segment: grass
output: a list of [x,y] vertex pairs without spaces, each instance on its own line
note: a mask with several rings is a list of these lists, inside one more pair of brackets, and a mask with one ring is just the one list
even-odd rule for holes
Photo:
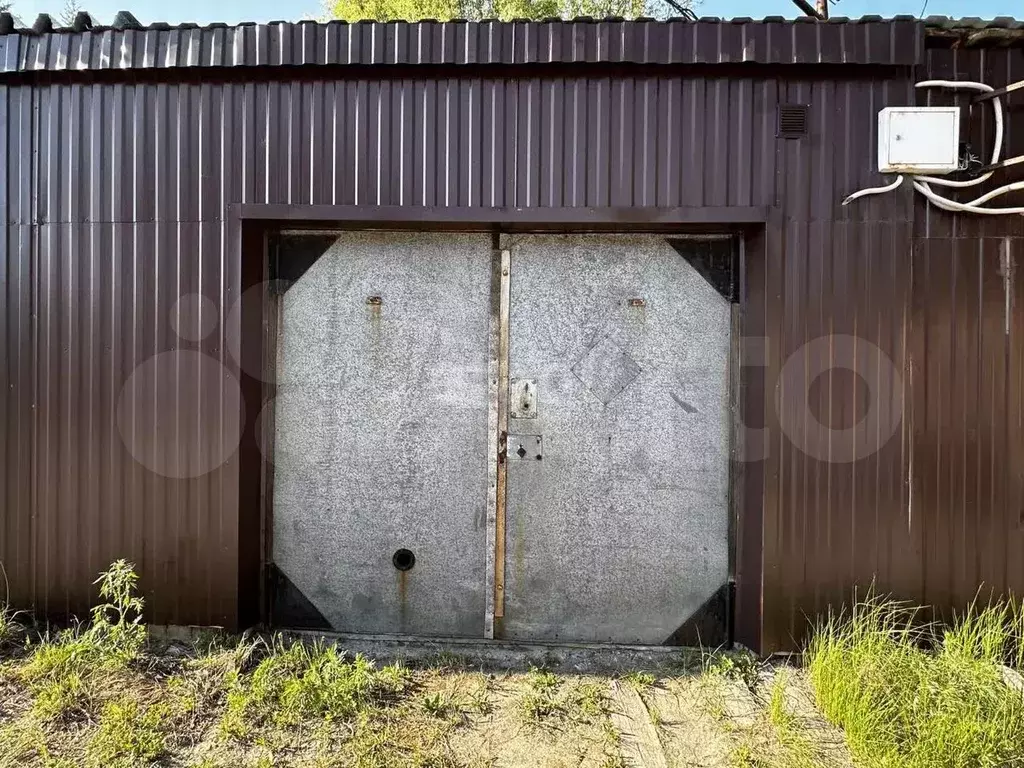
[[870,768],[992,768],[1024,763],[1024,696],[1004,682],[1004,664],[1020,669],[1024,644],[1022,613],[1012,604],[973,605],[947,627],[920,621],[920,612],[906,605],[872,598],[856,606],[850,617],[832,615],[818,626],[805,656],[818,704],[827,718],[843,728],[852,754],[859,763]]
[[260,662],[251,675],[244,678],[237,674],[230,678],[230,688],[227,697],[227,709],[220,724],[223,734],[240,739],[247,738],[255,729],[265,725],[288,726],[296,725],[305,720],[330,717],[336,720],[351,719],[369,706],[401,692],[408,678],[406,670],[396,664],[377,670],[373,663],[360,655],[348,660],[335,646],[319,642],[309,645],[299,642],[287,644],[278,641],[277,646]]
[[103,693],[112,680],[129,673],[129,665],[136,660],[146,639],[146,629],[141,623],[142,600],[135,595],[136,576],[131,565],[123,561],[116,561],[97,581],[103,602],[94,608],[89,626],[75,626],[53,636],[44,635],[38,643],[28,645],[31,652],[27,661],[15,670],[14,676],[26,686],[33,697],[33,713],[45,720],[88,718],[98,715]]
[[806,734],[799,718],[788,708],[786,698],[786,687],[790,672],[781,667],[776,673],[771,687],[768,705],[765,711],[767,720],[773,732],[774,740],[780,753],[780,762],[790,768],[812,768],[819,764],[813,744]]
[[22,632],[22,628],[18,622],[18,617],[16,613],[12,611],[5,604],[0,606],[0,648],[5,648],[16,642]]
[[539,724],[549,718],[559,715],[563,710],[558,696],[561,683],[557,676],[548,671],[533,668],[530,672],[527,681],[527,689],[520,698],[519,705],[519,711],[524,721],[533,724]]
[[167,711],[161,706],[144,706],[135,701],[128,699],[108,703],[103,710],[98,730],[87,747],[88,763],[97,767],[108,766],[116,768],[150,764],[166,752],[166,733]]
[[607,684],[577,681],[567,685],[556,675],[549,671],[533,668],[527,676],[527,689],[519,699],[519,711],[523,720],[531,724],[541,724],[555,718],[574,723],[594,723],[606,717],[608,712]]
[[656,683],[656,678],[652,673],[643,671],[634,671],[629,672],[622,676],[622,680],[629,684],[639,692],[644,692],[651,688]]
[[[412,669],[396,663],[382,666],[327,642],[292,642],[280,637],[236,640],[215,633],[172,648],[152,639],[141,619],[142,606],[132,565],[118,560],[97,581],[101,598],[87,622],[53,633],[33,630],[30,619],[0,608],[0,767],[28,765],[50,768],[169,765],[358,767],[492,765],[498,758],[512,766],[569,764],[609,768],[635,762],[637,749],[663,748],[675,762],[693,760],[715,768],[829,768],[850,765],[850,753],[863,768],[992,768],[1024,764],[1024,693],[1015,688],[1024,659],[1024,617],[1011,603],[971,608],[947,627],[923,623],[911,608],[870,600],[848,615],[823,620],[806,652],[806,669],[769,666],[749,653],[704,652],[697,676],[692,667],[678,676],[641,669],[621,673],[617,687],[607,678],[557,674],[549,669],[491,675],[472,669],[468,659],[444,653]],[[654,729],[640,740],[623,713],[637,694]]]

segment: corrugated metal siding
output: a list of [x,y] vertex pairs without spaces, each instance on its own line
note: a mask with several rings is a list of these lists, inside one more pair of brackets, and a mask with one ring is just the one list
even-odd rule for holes
[[[877,178],[863,158],[873,150],[870,129],[877,107],[909,98],[911,88],[901,81],[805,81],[788,83],[754,78],[582,77],[578,78],[343,80],[301,82],[10,87],[0,90],[0,108],[8,112],[8,206],[1,211],[7,223],[223,221],[229,203],[507,207],[599,207],[763,206],[785,201],[786,216],[796,220],[908,218],[909,197],[868,199],[858,206],[839,208],[838,197]],[[776,104],[811,103],[809,137],[801,141],[776,140]],[[834,119],[850,113],[850,123]]]
[[719,64],[724,63],[792,64],[801,63],[912,65],[918,63],[922,52],[922,26],[911,18],[884,22],[879,19],[827,24],[778,20],[723,22],[714,18],[691,23],[683,20],[626,22],[621,20],[518,22],[398,22],[320,23],[311,22],[160,29],[110,29],[80,33],[14,34],[0,37],[0,72],[214,67],[414,64],[455,65],[563,63]]
[[[753,273],[766,296],[765,325],[771,341],[779,345],[765,376],[776,383],[780,366],[807,341],[825,334],[853,334],[878,346],[900,370],[902,388],[886,390],[884,398],[904,411],[899,430],[877,453],[854,463],[823,463],[798,450],[780,429],[779,418],[790,418],[802,429],[800,401],[784,392],[768,391],[765,406],[772,432],[772,451],[763,468],[763,647],[795,647],[806,633],[807,618],[849,601],[858,586],[862,592],[874,581],[878,590],[931,605],[941,611],[964,607],[981,587],[984,593],[1024,589],[1022,498],[1021,364],[1018,350],[1024,327],[1021,302],[1022,217],[954,216],[934,210],[906,190],[876,200],[897,209],[893,221],[845,222],[835,213],[833,196],[817,209],[824,159],[795,153],[779,161],[780,176],[791,189],[779,193],[785,214],[767,228],[766,267]],[[849,102],[839,97],[821,112],[824,133],[836,135],[837,158],[831,170],[872,164],[874,115],[883,104],[914,104],[907,82],[866,90]],[[1016,52],[1004,50],[929,51],[927,77],[982,80],[996,87],[1024,78],[1024,65]],[[822,422],[848,426],[864,413],[866,386],[836,369],[825,380],[804,382],[811,393],[810,409]],[[991,152],[992,115],[988,106],[971,110],[969,135],[974,151],[984,158]],[[1024,152],[1024,133],[1008,111],[1006,156]],[[947,92],[919,92],[919,103],[967,103]],[[810,91],[811,104],[829,104],[829,95]],[[776,413],[772,398],[781,397],[782,408]],[[850,144],[857,131],[862,145]],[[851,446],[833,445],[836,454]]]
[[[237,409],[221,409],[231,395],[208,381],[205,398],[192,399],[194,370],[170,370],[141,401],[122,400],[122,388],[131,372],[157,354],[183,346],[172,328],[178,296],[196,291],[227,307],[237,286],[238,265],[223,261],[221,223],[166,224],[74,223],[5,227],[7,385],[5,402],[4,533],[0,558],[7,571],[13,601],[53,614],[83,611],[88,605],[91,583],[101,566],[122,555],[138,562],[155,622],[231,624],[235,614],[237,499],[237,465],[233,459],[210,473],[194,479],[172,479],[150,471],[132,459],[125,440],[146,454],[166,451],[183,456],[206,450],[226,421],[238,418]],[[225,348],[226,322],[196,347],[232,370],[237,368]]]
[[358,80],[243,84],[54,86],[6,89],[0,96],[15,123],[10,129],[9,146],[27,151],[10,155],[7,223],[223,221],[229,202],[302,204],[525,207],[683,206],[768,205],[774,200],[775,105],[777,85],[752,79],[606,78]]
[[[231,350],[241,343],[241,319],[231,311],[247,279],[225,215],[230,203],[497,207],[772,207],[768,227],[747,239],[744,332],[768,337],[768,366],[746,391],[744,414],[769,428],[769,457],[747,467],[740,545],[739,617],[742,639],[770,650],[796,642],[811,615],[877,577],[879,588],[950,608],[981,580],[996,588],[1024,589],[1020,546],[1021,362],[1012,342],[1020,326],[1019,238],[1024,238],[1022,218],[951,217],[925,208],[908,189],[841,208],[838,201],[851,191],[872,184],[876,110],[916,99],[907,71],[850,68],[849,78],[754,68],[717,77],[681,72],[555,76],[553,71],[436,77],[409,69],[316,79],[178,82],[0,84],[0,165],[4,172],[0,350],[3,354],[0,553],[16,603],[55,612],[86,610],[92,575],[116,555],[138,561],[155,622],[233,624],[239,605],[239,533],[242,500],[238,459],[189,481],[162,478],[131,459],[114,422],[122,384],[135,366],[164,351],[196,347],[238,374]],[[778,418],[800,418],[789,393],[774,387],[784,361],[807,341],[826,334],[856,333],[892,358],[903,377],[884,396],[904,409],[896,436],[866,459],[842,465],[810,458],[784,437]],[[192,398],[188,371],[178,370],[131,409],[131,423],[157,436],[156,450],[207,452],[237,415],[227,378],[211,398]],[[928,69],[937,76],[979,77],[997,86],[1023,76],[1013,51],[928,51]],[[847,424],[859,411],[864,388],[851,376],[836,371],[812,388],[812,412]],[[172,326],[178,296],[196,292],[210,298],[217,312],[216,331],[197,346],[184,343]],[[798,47],[809,29],[834,53],[828,34],[853,35],[873,51],[897,32],[865,25],[778,24]],[[718,25],[695,38],[711,61],[736,48],[725,33],[771,34],[771,25]],[[776,106],[809,104],[809,136],[792,141],[776,139]],[[1021,131],[1010,114],[1010,152],[1024,152]],[[972,121],[972,143],[983,149],[989,125]],[[627,26],[631,35],[671,25]]]
[[[10,269],[27,269],[36,291],[22,302],[9,302],[11,322],[28,332],[21,362],[37,368],[10,427],[31,438],[32,461],[13,455],[11,473],[28,492],[23,513],[35,522],[32,580],[36,604],[83,610],[88,575],[120,551],[141,562],[156,616],[176,621],[223,621],[234,590],[229,557],[236,545],[235,466],[190,482],[161,479],[133,463],[110,428],[111,399],[135,365],[177,343],[167,324],[176,296],[199,289],[226,312],[242,286],[222,229],[228,203],[523,207],[765,206],[786,199],[791,223],[776,247],[825,249],[832,236],[810,228],[811,220],[907,217],[909,209],[878,198],[844,210],[836,203],[847,190],[872,183],[866,126],[841,124],[837,143],[832,116],[847,111],[868,122],[875,106],[908,98],[908,86],[889,82],[778,81],[752,78],[586,78],[335,80],[313,82],[61,85],[5,88],[0,106],[7,110],[9,155],[7,223],[11,231],[36,233],[28,254],[23,240]],[[786,142],[775,139],[776,103],[812,104],[809,138]],[[228,418],[185,402],[180,418]],[[165,399],[157,392],[137,418],[146,426]],[[221,339],[207,351],[233,366]],[[74,419],[80,414],[95,420],[81,437]],[[23,275],[9,282],[24,291]]]

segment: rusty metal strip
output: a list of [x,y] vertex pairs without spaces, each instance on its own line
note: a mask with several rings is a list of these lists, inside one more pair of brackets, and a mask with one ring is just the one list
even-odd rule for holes
[[511,253],[504,248],[500,253],[500,268],[498,364],[497,435],[498,440],[496,469],[497,473],[495,517],[494,609],[494,618],[504,617],[505,553],[506,534],[507,428],[509,375],[509,327],[510,271]]
[[484,639],[494,639],[496,522],[498,469],[498,433],[499,373],[498,369],[500,326],[501,254],[496,235],[492,253],[490,283],[490,315],[488,349],[488,459],[488,483],[486,517],[486,548],[485,602]]

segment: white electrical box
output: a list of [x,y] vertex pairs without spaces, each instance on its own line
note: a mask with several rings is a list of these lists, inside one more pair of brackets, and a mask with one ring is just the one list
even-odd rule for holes
[[958,107],[891,107],[880,110],[878,118],[878,171],[885,173],[945,173],[957,170],[959,166],[959,127],[960,111]]

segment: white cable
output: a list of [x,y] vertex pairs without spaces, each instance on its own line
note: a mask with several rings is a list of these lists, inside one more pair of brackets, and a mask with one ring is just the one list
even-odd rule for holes
[[1006,208],[986,208],[966,203],[959,203],[940,196],[930,189],[927,184],[914,180],[913,186],[935,205],[945,210],[953,212],[966,212],[980,214],[998,215],[1011,214],[1024,214],[1024,207]]
[[903,175],[897,175],[896,179],[890,184],[884,186],[862,189],[850,195],[842,201],[842,205],[846,206],[854,200],[864,196],[885,193],[894,190],[899,187],[903,180]]
[[[962,188],[976,185],[985,181],[994,174],[990,171],[974,179],[963,181],[954,181],[939,177],[923,176],[911,176],[913,187],[935,205],[941,209],[952,212],[964,212],[989,215],[1024,214],[1024,207],[998,208],[983,207],[980,204],[1006,193],[1024,188],[1024,182],[1015,182],[1001,186],[967,203],[963,203],[941,196],[931,189],[930,184],[954,188]],[[991,92],[996,90],[987,84],[974,81],[929,80],[916,83],[915,88],[936,87]],[[995,118],[995,137],[991,165],[998,163],[1002,148],[1003,138],[1003,116],[1001,102],[997,96],[991,99]],[[903,180],[900,175],[895,182],[884,187],[869,188],[852,194],[843,201],[844,206],[858,197],[890,191],[898,187]]]
[[1024,181],[1018,181],[997,188],[965,204],[968,205],[978,205],[1000,195],[1017,190],[1024,189]]
[[[994,88],[984,83],[973,81],[926,80],[916,83],[914,88],[938,87],[956,90],[961,89],[985,92],[993,92]],[[1003,140],[1003,114],[999,97],[991,99],[995,117],[995,136],[992,160],[990,164],[994,164],[998,162],[1001,152]],[[974,179],[963,181],[954,181],[939,177],[925,176],[915,176],[915,180],[941,186],[960,188],[976,185],[990,179],[993,173],[989,172]]]

